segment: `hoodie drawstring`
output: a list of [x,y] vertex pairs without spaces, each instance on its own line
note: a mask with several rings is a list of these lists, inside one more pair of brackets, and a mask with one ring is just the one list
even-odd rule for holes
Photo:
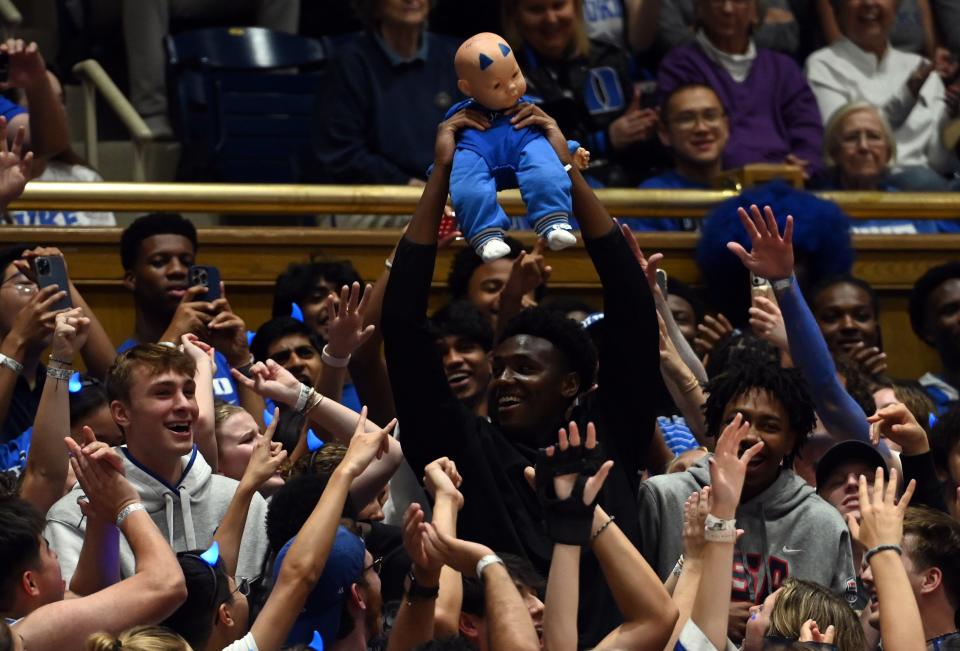
[[171,547],[174,547],[174,529],[173,506],[173,498],[171,493],[165,492],[163,495],[165,504],[164,508],[165,512],[168,535],[168,541]]
[[197,549],[197,543],[193,520],[192,519],[192,511],[190,503],[190,494],[186,491],[184,485],[178,487],[182,517],[184,524],[184,532],[187,545],[187,549]]

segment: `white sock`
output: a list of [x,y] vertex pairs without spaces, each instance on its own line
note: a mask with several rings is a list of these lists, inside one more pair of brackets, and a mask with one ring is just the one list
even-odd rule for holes
[[549,248],[554,251],[559,251],[575,244],[578,241],[573,233],[563,228],[555,227],[550,230],[546,236],[547,243]]
[[510,253],[510,247],[501,239],[491,239],[484,243],[480,249],[479,253],[484,262],[488,263],[503,257]]

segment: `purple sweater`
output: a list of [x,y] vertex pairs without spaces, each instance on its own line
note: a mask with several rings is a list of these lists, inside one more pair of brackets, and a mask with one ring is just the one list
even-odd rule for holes
[[662,61],[658,75],[658,89],[664,98],[677,87],[688,84],[702,84],[712,87],[717,93],[730,119],[730,137],[724,152],[724,168],[735,168],[750,163],[781,163],[789,153],[810,162],[810,172],[821,169],[822,122],[815,98],[798,65],[786,55],[762,48],[757,48],[757,56],[746,79],[741,83],[736,82],[726,70],[708,58],[699,45],[694,43],[674,48]]

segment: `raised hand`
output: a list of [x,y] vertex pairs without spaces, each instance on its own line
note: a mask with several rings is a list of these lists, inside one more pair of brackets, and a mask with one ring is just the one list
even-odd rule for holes
[[480,559],[487,555],[494,554],[490,548],[480,544],[452,537],[440,532],[430,523],[421,523],[420,529],[425,551],[431,562],[440,562],[459,572],[464,576],[470,578],[476,578],[476,566]]
[[29,88],[40,83],[49,83],[46,77],[46,67],[36,42],[27,43],[21,39],[9,39],[0,46],[0,52],[9,54],[9,71],[6,80],[0,84],[0,89],[19,88]]
[[546,241],[542,238],[538,238],[531,253],[522,250],[520,254],[513,262],[510,273],[503,289],[504,294],[516,296],[524,296],[534,291],[549,280],[553,268],[547,264],[544,255],[546,248]]
[[869,551],[879,545],[899,545],[902,539],[903,517],[915,489],[916,481],[911,479],[899,501],[896,500],[897,470],[891,467],[889,481],[885,482],[882,468],[877,468],[875,474],[875,482],[871,492],[868,488],[865,476],[860,474],[859,486],[860,522],[851,514],[847,514],[847,522],[852,538]]
[[462,508],[464,499],[462,493],[458,490],[463,481],[454,462],[447,457],[441,457],[428,464],[425,468],[423,480],[427,492],[436,501],[445,498],[451,499],[456,505],[458,510]]
[[51,349],[52,357],[66,363],[70,363],[78,352],[83,348],[89,333],[90,319],[83,315],[82,308],[77,307],[70,310],[56,313],[54,336]]
[[122,472],[122,462],[116,452],[102,444],[98,444],[89,428],[84,428],[84,436],[92,438],[83,448],[73,439],[68,436],[64,439],[70,453],[70,463],[85,495],[85,500],[80,501],[81,508],[85,515],[107,522],[114,522],[117,516],[124,507],[131,503],[139,501],[139,495],[127,480]]
[[878,444],[881,437],[886,438],[901,446],[903,455],[912,456],[924,453],[930,450],[928,438],[925,431],[905,405],[901,403],[894,403],[880,409],[867,419],[870,424],[870,431],[871,441],[874,445]]
[[489,119],[478,111],[464,109],[459,111],[439,125],[435,145],[434,164],[439,165],[451,165],[456,147],[456,135],[463,128],[473,128],[484,132],[490,125]]
[[359,348],[374,332],[375,326],[371,324],[364,327],[364,320],[370,297],[373,293],[371,285],[367,285],[360,300],[360,283],[354,282],[352,286],[344,285],[341,289],[339,302],[329,301],[327,305],[329,316],[327,324],[327,344],[329,354],[335,357],[346,358]]
[[783,235],[781,236],[773,211],[769,206],[765,206],[762,216],[757,205],[751,205],[749,214],[744,208],[738,208],[738,215],[751,240],[751,250],[749,254],[738,242],[728,242],[727,248],[737,256],[748,270],[759,276],[772,280],[778,280],[790,277],[794,270],[794,257],[792,244],[793,224],[793,217],[788,215]]
[[705,542],[704,535],[706,518],[710,511],[711,490],[709,486],[692,493],[685,502],[683,515],[682,552],[685,562],[698,560],[702,558]]
[[835,636],[835,626],[830,624],[824,632],[820,631],[816,621],[812,619],[807,619],[801,626],[799,638],[799,643],[810,642],[817,644],[833,645]]
[[717,345],[734,333],[734,327],[722,313],[718,313],[716,317],[708,315],[704,317],[704,322],[697,326],[698,335],[694,342],[699,351],[702,355],[713,352]]
[[198,365],[202,363],[206,363],[210,366],[212,375],[216,373],[215,350],[213,347],[199,339],[196,335],[189,333],[181,336],[181,343],[183,352],[189,356]]
[[739,503],[747,468],[751,459],[762,450],[764,444],[760,440],[738,457],[738,452],[745,437],[749,434],[750,425],[738,412],[732,422],[726,426],[718,439],[714,454],[710,459],[711,489],[713,497],[712,514],[721,519],[732,519]]
[[286,460],[288,455],[287,451],[283,450],[281,443],[272,441],[279,419],[279,409],[275,408],[273,418],[263,435],[256,439],[247,467],[240,482],[248,485],[254,489],[258,489],[267,481],[275,475]]
[[864,374],[873,376],[886,374],[887,368],[887,355],[875,346],[868,346],[863,342],[858,342],[855,349],[847,355],[847,359],[861,370]]
[[231,374],[235,381],[262,396],[291,407],[296,405],[300,392],[301,382],[287,370],[273,360],[269,359],[264,362],[257,362],[251,366],[249,373],[250,377],[244,376],[235,369],[231,369]]
[[367,408],[363,407],[359,417],[357,426],[344,457],[338,466],[336,471],[343,471],[351,478],[357,478],[375,459],[379,459],[388,452],[388,438],[397,423],[397,419],[392,419],[386,426],[378,431],[366,431]]
[[782,314],[777,304],[764,296],[753,296],[753,305],[749,310],[749,322],[751,327],[756,335],[772,344],[782,351],[789,351],[789,345]]
[[619,227],[631,250],[641,267],[645,275],[650,288],[656,298],[663,298],[662,293],[657,282],[657,269],[664,256],[660,253],[655,253],[648,257],[645,256],[629,226],[625,224],[620,224]]
[[207,325],[213,320],[215,309],[213,302],[195,300],[198,296],[206,292],[207,288],[200,285],[187,287],[166,331],[161,336],[159,340],[175,343],[179,341],[184,334],[192,333],[205,340],[208,336]]
[[675,345],[669,335],[666,324],[662,316],[657,312],[659,332],[660,360],[661,366],[669,377],[676,379],[684,377],[688,372],[684,363]]
[[416,503],[411,503],[404,515],[402,529],[403,547],[416,567],[438,573],[445,563],[438,555],[430,555],[427,550],[426,538],[423,534],[421,528],[425,521],[425,515],[421,506]]
[[226,296],[224,283],[220,282],[221,298],[212,302],[211,307],[214,315],[207,325],[208,337],[211,344],[224,355],[230,365],[236,367],[245,366],[251,359],[247,338],[247,329],[244,320],[234,312]]
[[11,202],[20,196],[31,176],[30,171],[33,155],[32,151],[23,154],[23,144],[25,139],[26,129],[22,126],[18,129],[14,137],[12,145],[8,148],[7,129],[7,119],[0,115],[0,207],[5,207]]
[[8,339],[12,347],[30,351],[42,350],[47,345],[49,338],[55,331],[57,311],[52,309],[54,304],[67,295],[65,290],[53,285],[37,290],[37,286],[26,279],[19,281],[14,280],[12,284],[20,291],[33,293],[28,302],[17,312],[9,333],[4,339],[5,345]]

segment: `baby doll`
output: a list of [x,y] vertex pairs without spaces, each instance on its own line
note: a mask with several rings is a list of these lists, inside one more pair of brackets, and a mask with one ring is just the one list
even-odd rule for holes
[[[480,33],[468,39],[457,51],[455,61],[459,89],[470,98],[450,108],[445,119],[465,108],[481,111],[489,118],[491,125],[487,130],[465,129],[460,133],[451,171],[450,192],[460,229],[468,241],[486,263],[504,256],[511,252],[503,238],[510,221],[497,200],[497,190],[518,187],[527,208],[527,218],[538,235],[544,238],[551,250],[560,250],[577,242],[568,219],[572,213],[571,182],[568,173],[544,135],[536,128],[515,129],[505,111],[522,102],[533,102],[525,96],[526,83],[510,47],[502,37],[492,33]],[[581,149],[577,154],[578,163],[589,154]]]

